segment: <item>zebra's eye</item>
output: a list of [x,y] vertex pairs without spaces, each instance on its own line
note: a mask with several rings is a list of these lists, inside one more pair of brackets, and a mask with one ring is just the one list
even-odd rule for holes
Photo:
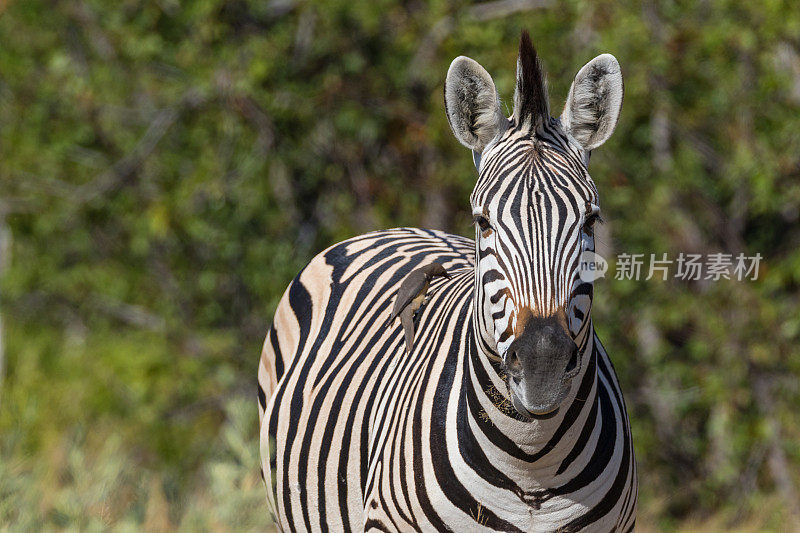
[[474,221],[478,226],[484,237],[486,237],[492,229],[487,218],[481,215],[477,215],[474,217]]
[[592,213],[586,217],[583,227],[583,230],[587,235],[592,236],[594,233],[594,226],[597,221],[602,223],[602,219],[598,213]]

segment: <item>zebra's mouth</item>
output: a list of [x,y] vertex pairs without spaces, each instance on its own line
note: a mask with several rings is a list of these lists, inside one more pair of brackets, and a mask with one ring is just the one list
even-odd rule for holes
[[555,406],[555,408],[548,412],[539,413],[530,411],[522,405],[517,396],[512,393],[512,403],[517,413],[527,420],[546,420],[555,417],[559,411],[560,405]]
[[572,377],[566,377],[561,381],[561,385],[555,397],[551,400],[545,403],[531,402],[525,402],[525,383],[519,382],[513,378],[509,378],[509,390],[512,404],[517,413],[527,420],[544,420],[552,418],[558,414],[561,404],[568,395],[572,384]]

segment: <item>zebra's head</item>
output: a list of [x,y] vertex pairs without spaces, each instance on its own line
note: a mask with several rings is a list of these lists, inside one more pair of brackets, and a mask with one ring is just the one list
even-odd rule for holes
[[617,60],[609,54],[600,55],[585,65],[576,75],[560,118],[550,117],[545,77],[527,32],[523,32],[520,44],[513,115],[505,118],[493,80],[483,67],[469,57],[457,57],[450,66],[445,83],[445,103],[449,123],[457,139],[472,151],[479,176],[470,200],[476,226],[476,310],[480,342],[502,361],[513,406],[524,417],[552,415],[570,394],[573,378],[578,375],[588,356],[582,349],[587,343],[593,286],[580,278],[580,257],[586,250],[594,251],[593,227],[600,214],[597,190],[586,169],[591,151],[608,140],[617,123],[623,96],[622,76]]

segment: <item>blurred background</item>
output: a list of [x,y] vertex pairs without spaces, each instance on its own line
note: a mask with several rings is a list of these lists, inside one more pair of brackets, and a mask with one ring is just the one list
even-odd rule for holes
[[627,89],[617,133],[593,155],[590,170],[600,190],[605,222],[601,245],[605,253],[761,253],[758,281],[596,281],[595,322],[620,375],[632,421],[641,484],[640,531],[790,531],[800,525],[800,96],[800,11],[792,1],[521,1],[204,0],[183,4],[175,0],[105,2],[98,0],[28,1],[0,0],[0,472],[0,523],[11,529],[257,530],[270,528],[257,460],[256,368],[262,341],[276,304],[291,278],[314,254],[338,240],[375,229],[404,225],[438,228],[473,237],[468,200],[475,178],[470,154],[453,139],[444,116],[441,84],[454,56],[471,55],[490,71],[510,113],[519,30],[528,28],[548,71],[554,114],[561,108],[574,74],[592,56],[611,51],[621,63]]

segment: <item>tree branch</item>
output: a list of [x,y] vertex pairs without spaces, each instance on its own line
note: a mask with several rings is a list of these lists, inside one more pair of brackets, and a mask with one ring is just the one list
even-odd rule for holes
[[75,192],[75,201],[79,203],[85,203],[117,188],[130,179],[154,150],[169,129],[176,121],[184,109],[196,108],[202,101],[200,95],[193,91],[189,91],[177,105],[163,109],[158,112],[132,151],[117,161],[113,165],[90,182],[77,188]]
[[800,524],[800,502],[791,475],[792,471],[781,443],[781,425],[775,413],[774,401],[772,397],[772,383],[766,375],[752,368],[751,372],[755,373],[753,380],[753,394],[757,407],[768,427],[767,462],[771,475],[779,492],[784,500],[789,517],[788,523]]
[[[11,244],[11,232],[6,226],[4,213],[0,213],[0,280],[2,280],[6,268],[10,262]],[[0,299],[0,399],[2,396],[2,391],[5,374],[4,330],[3,327],[3,303]]]

